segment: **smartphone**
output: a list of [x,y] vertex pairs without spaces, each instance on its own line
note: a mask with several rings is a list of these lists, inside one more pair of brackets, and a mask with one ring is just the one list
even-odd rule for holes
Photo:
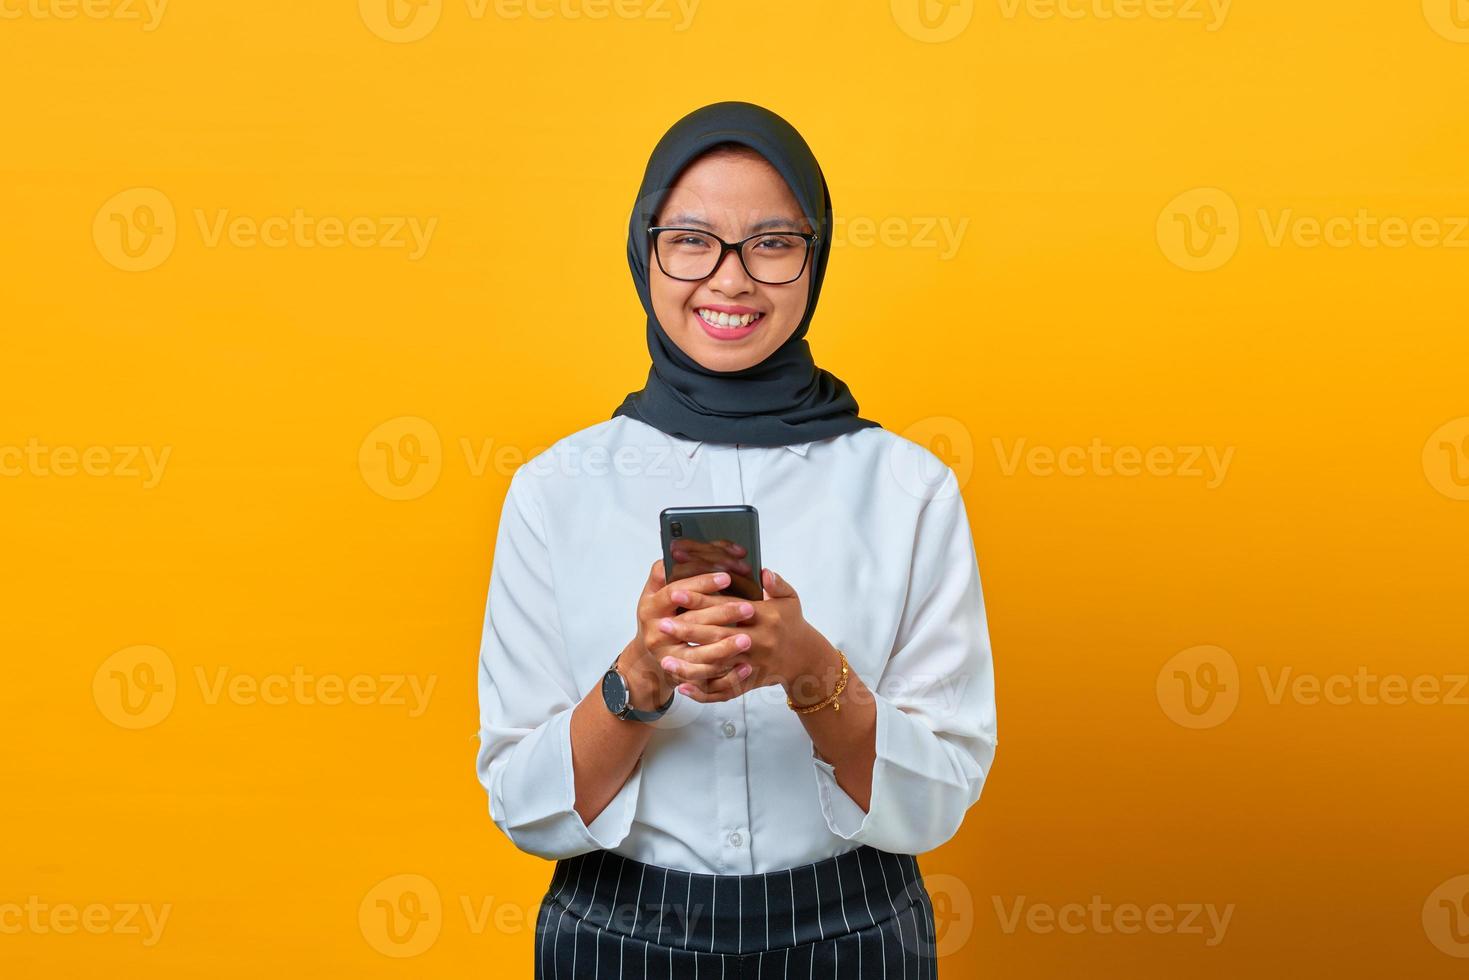
[[731,577],[731,584],[719,594],[759,601],[765,596],[762,587],[758,513],[751,505],[711,506],[666,508],[660,514],[661,534],[666,578],[668,582],[714,571],[726,571]]

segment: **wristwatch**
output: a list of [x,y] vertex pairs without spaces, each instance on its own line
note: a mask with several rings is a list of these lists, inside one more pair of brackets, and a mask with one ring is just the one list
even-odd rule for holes
[[661,718],[672,705],[676,692],[671,692],[666,702],[654,711],[646,711],[634,708],[631,703],[630,687],[615,661],[604,675],[602,683],[602,693],[608,710],[615,716],[622,719],[643,722],[650,722]]

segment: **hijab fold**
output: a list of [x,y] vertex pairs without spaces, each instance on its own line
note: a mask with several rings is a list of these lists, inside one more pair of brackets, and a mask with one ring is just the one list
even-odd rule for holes
[[[647,317],[647,344],[652,361],[644,388],[629,394],[611,416],[627,415],[677,437],[754,446],[780,446],[807,442],[881,424],[858,416],[858,404],[843,380],[815,365],[805,336],[816,307],[832,244],[831,199],[822,171],[807,143],[789,123],[770,110],[747,102],[730,101],[707,105],[688,114],[672,126],[653,149],[630,219],[627,255],[635,285]],[[757,364],[732,372],[713,371],[687,355],[665,332],[654,311],[650,293],[650,241],[647,231],[681,172],[703,152],[724,141],[752,148],[769,161],[786,181],[817,237],[805,275],[809,284],[807,308],[799,325],[782,345]]]

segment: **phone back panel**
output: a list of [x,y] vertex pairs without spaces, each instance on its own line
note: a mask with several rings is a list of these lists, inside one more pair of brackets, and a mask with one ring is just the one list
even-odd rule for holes
[[[707,572],[724,570],[731,575],[731,583],[721,594],[755,600],[762,599],[758,512],[751,505],[722,505],[718,506],[669,508],[661,511],[660,518],[665,573],[669,582]],[[726,543],[736,544],[746,549],[743,555],[732,554]]]

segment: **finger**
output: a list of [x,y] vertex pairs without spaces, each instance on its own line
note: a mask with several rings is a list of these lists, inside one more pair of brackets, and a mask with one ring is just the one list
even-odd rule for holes
[[709,605],[696,609],[691,609],[673,618],[677,622],[692,624],[704,624],[725,625],[739,623],[752,617],[755,611],[753,606],[749,601],[736,599],[722,602],[716,600]]
[[708,605],[700,610],[690,610],[679,615],[693,623],[742,623],[755,615],[755,604],[747,599],[732,599],[732,601]]
[[744,557],[747,553],[747,549],[743,546],[735,542],[725,539],[718,539],[709,542],[722,548],[732,556],[737,557]]
[[730,585],[730,577],[728,573],[718,570],[705,573],[696,573],[680,577],[667,583],[664,588],[714,594]]
[[732,670],[725,674],[703,682],[701,688],[706,694],[730,697],[738,696],[748,689],[748,680],[753,670],[752,664],[740,663]]
[[720,590],[727,587],[730,581],[728,574],[722,571],[678,579],[666,584],[659,595],[658,604],[666,613],[678,608],[701,608],[730,600],[720,594]]
[[732,692],[711,693],[695,684],[691,683],[683,683],[677,687],[678,692],[691,700],[703,703],[719,703],[732,700],[740,695]]
[[644,627],[641,636],[644,649],[655,661],[668,652],[678,653],[685,649],[692,649],[683,641],[657,629],[655,623],[651,629]]
[[784,598],[797,596],[795,589],[770,568],[762,569],[762,578],[767,598]]
[[680,682],[691,682],[704,685],[722,677],[731,672],[731,666],[726,663],[697,663],[681,660],[671,654],[662,658],[661,665],[666,673]]
[[662,618],[657,625],[661,632],[685,642],[702,645],[710,645],[736,635],[736,630],[732,626],[692,623],[685,621],[683,616]]
[[[666,646],[689,644],[710,644],[735,635],[742,621],[750,617],[740,615],[738,609],[751,606],[747,603],[723,603],[705,610],[690,611],[674,616],[663,616],[650,623],[649,627],[653,632],[649,645]],[[701,623],[694,616],[707,620]]]
[[[671,658],[682,663],[690,663],[727,668],[731,659],[747,652],[752,644],[747,634],[735,634],[702,645],[690,646],[676,639],[670,644],[659,644],[658,656],[661,663]],[[674,668],[664,669],[679,669],[680,664],[676,664]]]
[[666,585],[664,561],[660,558],[654,561],[645,584],[644,597],[651,597]]
[[680,641],[693,644],[711,644],[725,639],[733,635],[730,627],[682,622],[680,617],[664,617],[656,624],[659,631]]

